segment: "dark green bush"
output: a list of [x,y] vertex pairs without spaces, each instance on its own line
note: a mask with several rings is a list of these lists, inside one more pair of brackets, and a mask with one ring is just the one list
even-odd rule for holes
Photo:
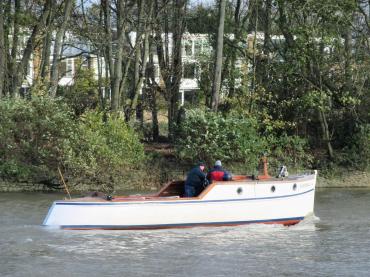
[[65,158],[70,151],[70,138],[77,132],[78,128],[77,124],[72,118],[72,114],[68,108],[63,102],[45,97],[35,97],[30,100],[20,99],[6,99],[0,101],[0,174],[4,179],[33,181],[46,178],[56,172],[57,167]]
[[93,109],[97,107],[99,102],[98,91],[98,86],[97,82],[94,78],[94,72],[90,69],[83,68],[79,67],[77,71],[74,78],[74,82],[72,86],[65,87],[61,88],[60,94],[61,94],[68,105],[74,112],[76,116],[79,116],[89,109]]
[[308,144],[306,139],[296,136],[289,136],[286,134],[282,134],[284,135],[276,136],[271,135],[267,138],[269,162],[271,168],[277,168],[282,165],[285,165],[297,169],[310,168],[312,163],[313,159],[308,150]]
[[73,142],[73,154],[66,161],[66,165],[69,170],[73,171],[74,175],[80,175],[86,180],[94,180],[97,182],[111,183],[116,179],[125,171],[141,163],[144,159],[144,148],[135,132],[126,124],[122,118],[114,115],[107,115],[105,121],[103,121],[103,115],[98,112],[91,111],[84,114],[81,118],[81,123],[79,127],[80,136]]
[[185,119],[180,127],[179,137],[177,141],[177,154],[179,158],[193,162],[200,160],[205,160],[209,165],[213,164],[215,160],[220,159],[231,164],[239,163],[237,168],[254,172],[257,168],[263,155],[267,153],[271,171],[283,164],[292,167],[297,168],[310,167],[313,158],[308,153],[306,140],[297,136],[289,136],[285,134],[278,136],[270,135],[266,137],[258,133],[258,125],[256,119],[235,115],[231,115],[223,116],[222,114],[199,110],[187,110]]
[[198,160],[205,160],[208,164],[212,164],[215,160],[220,159],[226,162],[237,162],[245,164],[249,168],[255,168],[261,155],[264,151],[266,146],[264,138],[258,137],[257,130],[256,121],[251,118],[240,117],[232,115],[225,117],[220,114],[208,111],[196,110],[187,110],[185,119],[180,126],[179,137],[177,141],[177,154],[179,158],[194,162]]
[[350,167],[355,169],[364,170],[368,170],[370,162],[370,124],[363,124],[358,127],[356,132],[353,134],[352,138],[348,143],[348,144],[341,152],[337,154],[337,163],[341,166]]
[[85,183],[93,182],[99,184],[114,183],[126,170],[135,166],[144,159],[144,150],[138,138],[133,130],[127,126],[123,120],[116,116],[107,116],[104,122],[100,113],[88,112],[78,119],[73,116],[73,112],[63,101],[46,97],[34,97],[30,100],[20,99],[6,99],[0,101],[0,177],[7,180],[18,181],[39,182],[57,177],[57,171],[58,165],[68,176]]

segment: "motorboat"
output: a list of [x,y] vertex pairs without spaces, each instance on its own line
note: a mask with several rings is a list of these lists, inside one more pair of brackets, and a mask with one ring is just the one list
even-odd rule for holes
[[184,181],[172,181],[165,185],[159,192],[150,195],[108,196],[101,197],[100,195],[56,201],[51,206],[47,215],[42,225],[58,227],[65,229],[105,229],[109,230],[183,228],[201,226],[222,226],[258,223],[291,225],[296,224],[314,212],[314,201],[317,175],[316,171],[283,177],[235,175],[230,181],[217,181],[209,185],[196,197],[184,197]]

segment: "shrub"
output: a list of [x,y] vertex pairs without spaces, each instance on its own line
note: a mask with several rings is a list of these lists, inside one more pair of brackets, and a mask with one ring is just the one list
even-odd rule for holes
[[308,151],[308,144],[306,139],[296,136],[289,136],[286,134],[282,134],[284,135],[276,136],[270,135],[267,139],[268,146],[269,163],[271,168],[277,168],[282,165],[284,165],[298,169],[299,168],[306,168],[311,166],[313,158]]
[[73,151],[74,155],[72,155],[66,160],[65,165],[73,175],[83,177],[84,181],[91,181],[113,185],[115,181],[119,180],[123,173],[129,169],[134,167],[141,163],[144,159],[144,148],[134,130],[127,125],[122,118],[115,115],[106,115],[104,122],[103,119],[103,114],[95,111],[90,111],[81,116],[81,123],[79,127],[79,137],[74,136]]
[[370,161],[370,124],[363,124],[358,127],[357,132],[355,132],[352,138],[347,145],[340,154],[337,155],[337,163],[342,166],[350,167],[355,168],[360,170],[364,170],[368,169]]
[[198,160],[205,160],[210,166],[215,160],[220,159],[226,162],[238,164],[237,169],[252,172],[260,165],[262,156],[267,153],[269,160],[270,168],[277,168],[282,164],[296,168],[311,166],[312,156],[308,154],[306,140],[297,136],[289,136],[285,134],[279,136],[270,134],[268,137],[258,134],[258,126],[257,121],[253,118],[230,114],[226,116],[214,112],[198,110],[187,110],[185,118],[180,127],[179,136],[176,147],[178,157],[190,161],[194,163]]
[[264,151],[265,147],[265,140],[258,136],[256,122],[253,118],[240,117],[231,115],[224,117],[220,114],[208,111],[196,110],[187,110],[185,118],[180,127],[179,136],[176,147],[178,157],[194,162],[200,159],[205,160],[208,164],[212,164],[215,160],[220,159],[224,161],[236,162],[240,162],[246,165],[250,168],[255,168],[261,155]]
[[72,86],[61,88],[60,91],[68,105],[72,108],[76,116],[79,116],[89,109],[93,109],[97,107],[99,102],[98,91],[98,86],[97,82],[94,78],[94,73],[91,69],[87,69],[79,67],[75,75],[74,82]]
[[6,99],[0,101],[0,161],[0,177],[13,181],[41,182],[48,181],[57,176],[57,167],[62,167],[65,172],[76,180],[80,179],[84,183],[108,184],[113,185],[115,181],[122,177],[127,169],[133,168],[144,159],[144,150],[135,132],[119,117],[109,114],[104,122],[102,114],[95,112],[87,112],[80,119],[75,119],[73,113],[66,104],[59,99],[54,99],[47,97],[34,97],[30,100],[20,99]]
[[74,135],[78,128],[76,123],[72,118],[72,114],[68,107],[58,99],[54,100],[47,97],[34,97],[30,100],[20,99],[6,99],[0,101],[0,144],[0,174],[3,178],[20,181],[25,180],[30,181],[47,178],[55,172],[58,165],[70,151],[70,145],[69,141],[70,137]]

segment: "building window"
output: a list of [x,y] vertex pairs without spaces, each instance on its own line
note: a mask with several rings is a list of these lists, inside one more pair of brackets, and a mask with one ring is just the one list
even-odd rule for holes
[[192,54],[192,42],[190,39],[189,41],[185,41],[185,56],[192,56],[193,52]]
[[198,91],[194,90],[188,90],[184,92],[184,101],[186,104],[195,105],[199,103],[200,102],[199,95]]
[[65,77],[66,73],[66,62],[67,61],[63,60],[59,63],[59,72],[60,78],[61,78]]
[[192,79],[196,78],[196,67],[195,63],[185,63],[184,65],[183,74],[183,78],[188,79]]
[[66,60],[62,60],[59,64],[59,71],[60,75],[63,79],[63,77],[71,78],[73,75],[73,59],[64,59]]
[[91,57],[85,57],[82,59],[81,68],[86,68],[84,69],[91,68],[93,67],[91,65],[92,63],[93,62]]
[[197,56],[201,55],[202,51],[202,42],[201,40],[197,40],[196,42],[195,40],[194,51],[194,55]]
[[73,75],[73,59],[67,59],[66,70],[66,77],[71,78]]

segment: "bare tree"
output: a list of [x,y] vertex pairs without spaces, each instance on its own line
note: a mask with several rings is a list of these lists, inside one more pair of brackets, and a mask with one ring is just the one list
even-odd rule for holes
[[111,109],[114,111],[119,111],[120,103],[120,90],[121,84],[123,77],[122,71],[123,55],[124,51],[125,33],[125,22],[124,18],[125,12],[125,0],[118,0],[117,3],[117,43],[116,56],[114,66],[114,73],[112,77],[112,88]]
[[17,89],[16,84],[16,77],[18,73],[17,72],[18,68],[17,67],[17,58],[19,46],[20,26],[19,20],[21,17],[21,0],[15,0],[14,3],[14,15],[12,24],[13,30],[12,37],[12,41],[11,56],[9,60],[10,82],[10,94],[15,94]]
[[[168,2],[164,1],[161,3],[157,0],[156,0],[155,5],[156,17],[157,21],[156,28],[156,40],[157,52],[160,70],[164,85],[165,97],[168,103],[168,119],[169,137],[173,138],[174,135],[179,105],[178,98],[182,73],[182,37],[184,32],[186,9],[187,0],[172,0],[172,10]],[[170,52],[169,42],[170,30],[172,30],[172,47]],[[163,22],[159,21],[163,18]]]
[[14,94],[17,94],[26,75],[26,70],[32,54],[39,40],[43,38],[41,34],[44,29],[45,29],[46,25],[47,19],[52,9],[53,3],[54,5],[54,0],[46,0],[43,10],[37,21],[34,26],[30,35],[27,41],[26,46],[23,52],[23,55],[19,63],[18,63],[16,72],[14,76],[14,80],[12,88]]
[[145,9],[145,1],[141,0],[139,3],[138,15],[137,22],[138,30],[136,35],[135,50],[134,80],[133,91],[131,97],[127,100],[128,106],[126,109],[126,119],[130,120],[132,112],[136,110],[138,103],[139,94],[142,89],[143,83],[145,77],[145,73],[149,56],[149,24],[151,20],[153,9],[153,3],[151,0],[146,12]]
[[51,69],[51,76],[50,95],[55,98],[57,89],[58,83],[58,66],[60,58],[63,41],[63,37],[64,37],[67,25],[71,15],[74,2],[74,0],[65,0],[64,5],[64,14],[62,20],[63,20],[56,34],[53,53],[53,59]]
[[109,75],[109,76],[113,76],[114,72],[113,70],[114,68],[113,63],[112,36],[111,17],[111,13],[110,0],[101,0],[101,4],[104,16],[104,27],[105,37],[106,39],[104,44],[105,48],[104,50],[105,56],[105,60],[108,67]]
[[212,110],[217,111],[218,109],[219,101],[219,97],[221,85],[222,62],[223,54],[223,46],[224,28],[225,14],[226,0],[220,0],[219,7],[219,22],[217,38],[217,42],[215,60],[214,76],[213,80],[212,89],[212,97],[211,106]]
[[5,8],[3,3],[0,3],[0,98],[4,96],[5,96],[4,85],[6,73],[6,62],[7,58],[6,57],[5,40],[4,21],[4,8]]

